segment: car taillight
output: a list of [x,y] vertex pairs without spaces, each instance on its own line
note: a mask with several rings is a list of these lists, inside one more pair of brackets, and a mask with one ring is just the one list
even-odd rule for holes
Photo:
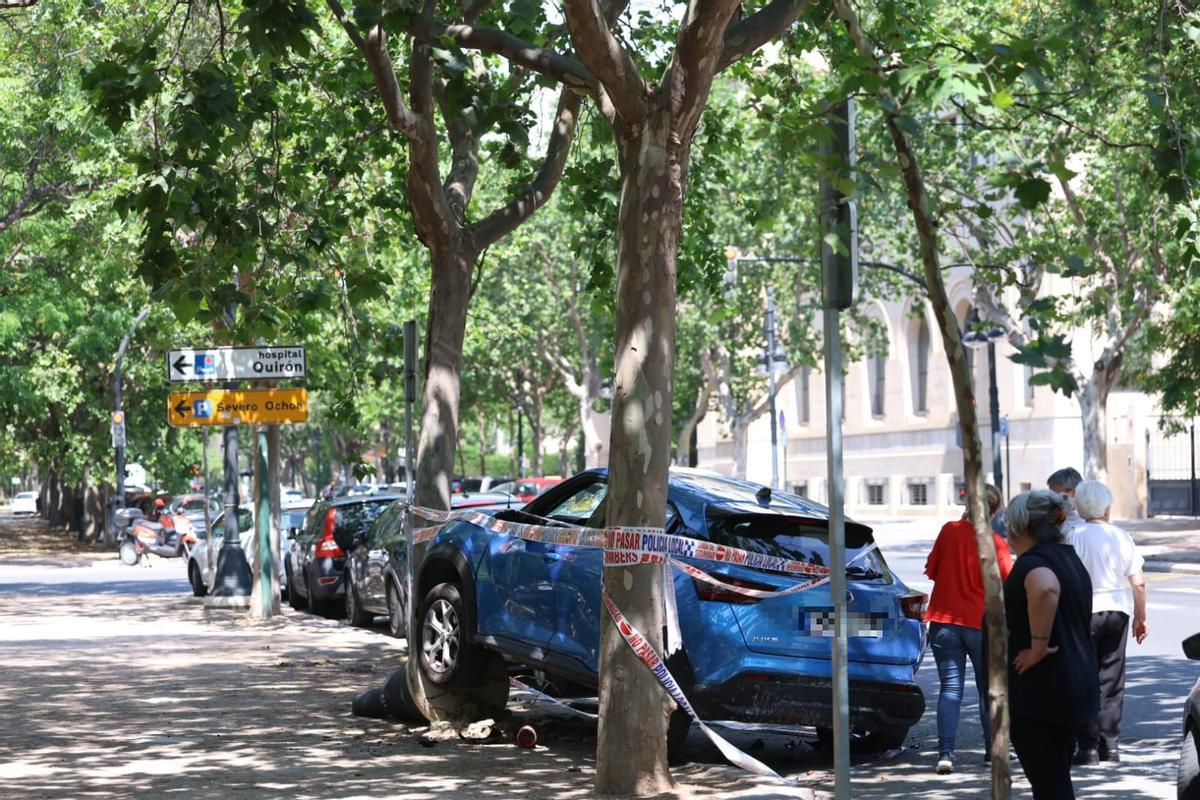
[[903,596],[900,600],[900,606],[902,614],[906,618],[922,621],[927,603],[928,599],[928,595],[921,593],[915,593]]
[[[759,602],[760,598],[752,597],[694,578],[693,582],[700,600],[714,601],[738,604],[751,604]],[[724,575],[716,576],[724,583],[748,589],[771,592],[777,590],[773,586],[752,581],[734,578]]]
[[336,513],[335,509],[330,508],[327,513],[322,535],[316,546],[315,551],[317,557],[339,558],[344,556],[344,552],[334,538],[334,532]]

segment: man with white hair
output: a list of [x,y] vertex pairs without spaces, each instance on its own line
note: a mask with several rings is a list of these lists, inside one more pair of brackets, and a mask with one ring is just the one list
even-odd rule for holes
[[1123,701],[1127,631],[1132,617],[1132,635],[1140,645],[1147,637],[1146,610],[1146,585],[1143,573],[1143,558],[1139,555],[1129,534],[1109,521],[1113,497],[1109,489],[1100,481],[1083,481],[1074,488],[1075,503],[1083,522],[1069,533],[1068,542],[1073,545],[1091,578],[1093,590],[1091,627],[1090,632],[1099,667],[1100,709],[1097,716],[1080,727],[1077,736],[1077,750],[1074,763],[1084,765],[1098,764],[1100,760],[1119,762],[1118,743]]

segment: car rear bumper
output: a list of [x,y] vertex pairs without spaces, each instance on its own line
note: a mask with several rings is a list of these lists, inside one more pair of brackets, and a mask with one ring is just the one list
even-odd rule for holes
[[[748,677],[739,676],[720,684],[697,684],[694,688],[693,704],[701,718],[708,720],[727,720],[792,725],[832,726],[832,684],[830,678],[765,676]],[[900,684],[852,681],[849,685],[849,716],[851,728],[858,730],[874,730],[912,727],[925,712],[925,697],[916,683]]]
[[344,597],[345,589],[345,559],[337,559],[323,558],[317,560],[313,563],[314,577],[312,588],[316,595],[316,600],[335,600]]

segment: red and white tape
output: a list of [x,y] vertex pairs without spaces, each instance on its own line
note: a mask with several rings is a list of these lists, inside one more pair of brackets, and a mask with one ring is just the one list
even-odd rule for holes
[[624,640],[643,664],[653,673],[674,701],[732,764],[755,774],[773,778],[782,782],[790,782],[768,766],[730,743],[714,731],[701,720],[661,658],[637,628],[624,616],[607,591],[602,591],[603,602]]

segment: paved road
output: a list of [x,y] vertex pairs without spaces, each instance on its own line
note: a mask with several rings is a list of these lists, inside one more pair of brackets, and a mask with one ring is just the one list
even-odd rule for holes
[[[9,723],[0,729],[0,797],[75,797],[87,790],[98,797],[152,797],[182,791],[196,797],[350,797],[589,796],[595,728],[560,731],[544,727],[550,746],[535,764],[514,762],[512,746],[421,748],[401,726],[353,719],[346,711],[352,692],[378,681],[396,663],[403,646],[379,632],[354,631],[331,621],[290,613],[276,624],[260,627],[229,613],[206,612],[191,598],[181,562],[155,559],[153,567],[123,567],[111,556],[52,554],[0,560],[0,711]],[[1173,798],[1181,704],[1200,667],[1181,658],[1178,642],[1192,631],[1200,576],[1150,575],[1152,636],[1131,655],[1122,768],[1079,770],[1075,780],[1081,798]],[[960,769],[950,777],[934,776],[936,673],[928,657],[919,675],[929,706],[903,751],[878,758],[858,755],[852,779],[855,799],[986,797],[987,789],[973,692],[969,685],[959,737]],[[694,764],[675,773],[690,787],[677,796],[752,797],[823,797],[831,785],[829,755],[812,747],[810,737],[743,732],[729,737],[808,789],[775,786],[715,763]],[[935,522],[892,521],[875,524],[889,564],[914,588],[928,589],[921,571],[938,526]],[[694,730],[692,754],[710,762],[721,760]],[[230,692],[246,710],[237,721],[220,718]],[[415,776],[412,791],[396,791],[394,775]],[[354,780],[335,791],[327,787],[343,779],[352,761]],[[1017,797],[1029,797],[1017,767]]]

